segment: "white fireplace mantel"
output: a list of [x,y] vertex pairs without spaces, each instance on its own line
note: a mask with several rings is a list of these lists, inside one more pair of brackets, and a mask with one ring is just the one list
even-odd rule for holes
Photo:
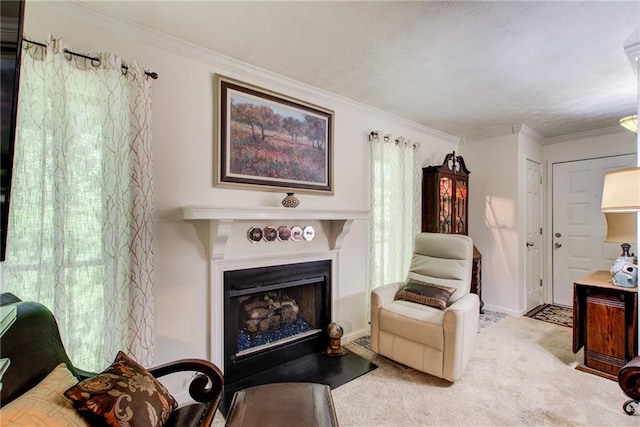
[[226,246],[231,234],[232,227],[235,222],[285,220],[297,221],[316,220],[329,223],[329,232],[330,250],[339,250],[345,237],[348,233],[354,220],[365,220],[369,218],[369,211],[343,210],[308,210],[287,208],[265,207],[228,207],[192,205],[182,207],[183,219],[193,221],[203,220],[209,221],[210,245],[210,255],[212,260],[224,258]]

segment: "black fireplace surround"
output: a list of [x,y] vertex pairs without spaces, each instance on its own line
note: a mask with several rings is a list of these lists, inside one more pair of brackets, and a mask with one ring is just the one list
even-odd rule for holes
[[[230,271],[224,272],[224,372],[226,382],[230,383],[312,353],[321,353],[328,344],[326,329],[331,320],[331,260],[316,261]],[[280,301],[284,301],[282,309],[262,308],[249,312],[249,308],[265,300],[276,301],[276,306],[280,308]],[[252,317],[264,317],[256,311],[269,312],[270,317],[254,321]],[[293,312],[291,303],[295,306]]]

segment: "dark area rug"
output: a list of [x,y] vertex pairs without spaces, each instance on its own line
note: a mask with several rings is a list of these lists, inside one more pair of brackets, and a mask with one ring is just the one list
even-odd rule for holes
[[526,316],[534,319],[567,327],[572,328],[573,324],[573,311],[571,308],[549,304],[545,304],[540,306],[526,314]]
[[500,312],[487,310],[485,309],[483,313],[480,314],[479,321],[478,332],[481,332],[486,329],[492,326],[502,320],[508,317],[508,314]]
[[362,357],[348,350],[344,356],[330,356],[314,353],[307,355],[243,379],[224,385],[220,406],[221,412],[225,417],[229,409],[234,393],[239,390],[253,386],[278,382],[311,382],[329,385],[332,390],[360,376],[377,368],[377,365]]

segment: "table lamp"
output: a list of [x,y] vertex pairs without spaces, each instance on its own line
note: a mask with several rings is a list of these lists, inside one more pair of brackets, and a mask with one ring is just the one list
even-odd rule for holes
[[612,242],[621,243],[622,253],[611,268],[612,280],[615,285],[626,287],[635,287],[637,283],[638,270],[634,262],[634,257],[630,252],[630,243],[637,241],[637,213],[640,209],[640,167],[635,167],[611,171],[606,174],[604,180],[601,210],[605,215],[607,223],[607,235],[604,242]]

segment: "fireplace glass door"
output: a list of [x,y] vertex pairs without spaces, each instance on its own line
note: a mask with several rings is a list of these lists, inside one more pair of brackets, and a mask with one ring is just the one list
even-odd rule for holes
[[253,353],[275,345],[280,345],[298,338],[320,332],[321,325],[319,316],[321,309],[318,305],[317,296],[317,287],[325,284],[321,276],[272,286],[264,286],[231,292],[231,312],[237,312],[237,348],[236,357]]
[[229,271],[224,273],[225,300],[224,305],[224,329],[225,379],[231,381],[265,370],[310,353],[323,351],[328,341],[325,332],[331,318],[331,260]]

